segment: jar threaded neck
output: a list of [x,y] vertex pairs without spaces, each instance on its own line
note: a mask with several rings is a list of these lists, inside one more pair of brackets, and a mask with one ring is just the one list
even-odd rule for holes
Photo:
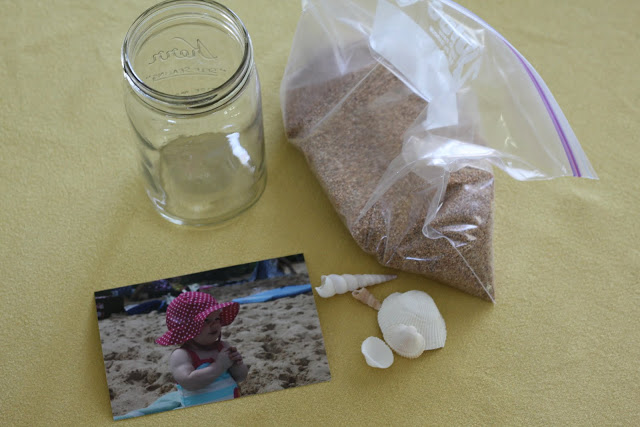
[[[157,109],[178,114],[195,114],[223,107],[240,93],[248,80],[254,64],[251,40],[243,23],[233,11],[214,1],[208,0],[169,0],[154,6],[142,13],[131,26],[123,42],[121,57],[125,80],[140,99]],[[221,47],[222,52],[213,51]]]

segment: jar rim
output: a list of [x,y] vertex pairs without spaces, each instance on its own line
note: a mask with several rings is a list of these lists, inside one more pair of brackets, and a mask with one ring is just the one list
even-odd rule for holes
[[[213,108],[221,107],[233,98],[245,86],[253,64],[253,56],[251,39],[243,22],[231,9],[213,0],[166,0],[147,9],[131,25],[124,39],[121,52],[121,60],[125,78],[136,93],[149,103],[156,107],[160,106],[189,111],[195,114]],[[154,88],[147,84],[135,71],[130,60],[131,41],[139,32],[144,33],[145,24],[149,24],[159,13],[176,8],[195,6],[208,8],[210,11],[219,13],[230,20],[236,26],[243,43],[243,54],[239,65],[235,72],[220,85],[204,92],[191,95],[178,95],[170,94]]]

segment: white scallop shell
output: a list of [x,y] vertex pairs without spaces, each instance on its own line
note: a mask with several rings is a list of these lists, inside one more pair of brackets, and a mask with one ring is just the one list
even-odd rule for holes
[[392,275],[362,274],[351,275],[351,274],[336,275],[338,274],[322,275],[321,278],[321,286],[315,288],[319,296],[326,298],[333,296],[336,294],[343,294],[347,292],[353,291],[359,288],[385,282],[396,278],[398,276]]
[[391,366],[394,360],[393,354],[391,350],[384,341],[376,337],[369,337],[361,344],[361,351],[363,354],[368,365],[377,368],[385,369]]
[[421,291],[414,290],[403,293],[394,293],[390,295],[383,301],[378,314],[378,322],[384,337],[388,335],[392,327],[399,325],[415,326],[417,332],[425,339],[424,350],[431,350],[444,347],[446,339],[446,326],[443,318],[433,300],[429,295]]
[[398,324],[389,328],[384,335],[384,339],[389,346],[397,353],[402,356],[408,358],[418,358],[425,350],[425,341],[422,335],[418,333],[415,327],[402,324]]

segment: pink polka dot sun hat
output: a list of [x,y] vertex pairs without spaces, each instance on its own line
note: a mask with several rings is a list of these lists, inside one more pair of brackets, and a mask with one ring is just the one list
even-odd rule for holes
[[156,343],[165,346],[182,344],[197,336],[201,331],[204,325],[205,319],[214,311],[221,310],[221,325],[226,326],[233,322],[239,311],[239,304],[235,302],[230,302],[218,303],[214,297],[206,293],[198,292],[184,292],[177,297],[169,304],[166,314],[166,322],[168,331],[160,337],[156,339]]

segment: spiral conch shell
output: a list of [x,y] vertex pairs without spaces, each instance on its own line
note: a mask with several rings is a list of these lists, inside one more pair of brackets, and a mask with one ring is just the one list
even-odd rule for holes
[[[417,357],[425,350],[431,350],[444,347],[446,339],[446,326],[443,318],[431,297],[423,291],[414,290],[403,293],[393,293],[384,300],[378,314],[378,322],[385,340],[394,351],[401,355],[409,354],[404,357]],[[420,335],[425,343],[419,339],[416,335]]]
[[392,275],[360,274],[353,275],[349,274],[338,275],[336,274],[325,275],[321,276],[321,286],[315,288],[319,296],[326,298],[339,294],[343,294],[360,288],[385,282],[396,278],[398,276]]
[[352,296],[363,303],[376,310],[380,310],[381,304],[366,288],[359,288],[351,292]]

